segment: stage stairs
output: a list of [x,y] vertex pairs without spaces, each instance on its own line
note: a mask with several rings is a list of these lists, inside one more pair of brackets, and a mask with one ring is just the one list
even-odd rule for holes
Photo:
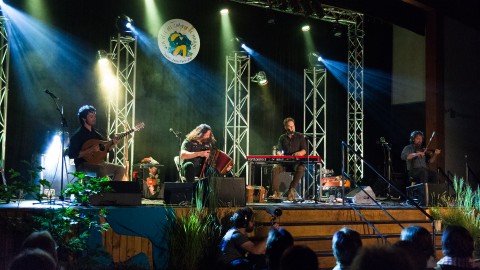
[[[357,231],[361,234],[363,245],[367,246],[381,244],[385,241],[391,244],[398,242],[402,228],[384,212],[371,206],[365,207],[357,206],[360,213],[368,219],[382,235],[384,239],[380,236],[353,210],[349,206],[337,205],[317,207],[309,207],[293,205],[281,206],[282,214],[277,220],[281,227],[287,230],[292,234],[296,245],[304,245],[309,247],[316,252],[318,258],[320,269],[332,269],[335,265],[335,259],[332,252],[332,235],[337,231],[343,227],[348,227]],[[412,207],[402,207],[386,209],[403,227],[414,225],[425,227],[427,230],[432,231],[432,223],[418,210]],[[256,214],[256,228],[252,236],[257,239],[262,239],[268,235],[272,216],[264,210],[268,207],[253,206]],[[441,234],[437,234],[435,241],[437,249],[437,258],[441,258]]]

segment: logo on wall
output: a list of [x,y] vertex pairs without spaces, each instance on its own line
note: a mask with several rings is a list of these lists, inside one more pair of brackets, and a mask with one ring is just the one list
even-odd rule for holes
[[179,19],[172,19],[163,24],[158,33],[158,45],[160,50],[164,57],[165,57],[170,61],[177,64],[184,64],[193,60],[198,54],[200,46],[200,39],[197,31],[189,22]]

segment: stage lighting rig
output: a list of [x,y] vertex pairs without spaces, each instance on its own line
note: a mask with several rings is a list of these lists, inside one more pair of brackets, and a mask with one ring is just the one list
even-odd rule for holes
[[116,18],[116,27],[120,34],[121,33],[132,33],[134,28],[133,25],[133,21],[131,18],[124,14],[121,15]]
[[254,75],[255,76],[251,78],[252,83],[253,82],[255,82],[262,86],[268,84],[268,82],[266,74],[264,71],[260,71]]

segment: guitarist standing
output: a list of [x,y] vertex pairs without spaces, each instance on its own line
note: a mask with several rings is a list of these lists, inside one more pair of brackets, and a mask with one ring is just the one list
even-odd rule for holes
[[[77,171],[90,172],[96,173],[97,177],[111,176],[113,181],[121,181],[125,173],[125,169],[123,166],[109,163],[104,160],[98,161],[93,157],[98,156],[102,157],[117,145],[120,139],[115,138],[109,142],[104,142],[105,138],[93,128],[96,123],[96,109],[90,105],[84,105],[79,110],[77,115],[80,123],[80,126],[70,138],[69,155],[70,158],[74,158],[75,166]],[[100,143],[91,143],[97,141]]]

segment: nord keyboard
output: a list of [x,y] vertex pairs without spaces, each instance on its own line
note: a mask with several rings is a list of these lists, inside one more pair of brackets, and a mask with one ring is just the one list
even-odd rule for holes
[[288,156],[282,155],[251,155],[246,157],[247,161],[250,163],[258,163],[256,164],[265,163],[263,164],[272,163],[291,163],[299,161],[303,162],[316,163],[320,163],[322,157],[318,156],[294,156],[286,155]]

